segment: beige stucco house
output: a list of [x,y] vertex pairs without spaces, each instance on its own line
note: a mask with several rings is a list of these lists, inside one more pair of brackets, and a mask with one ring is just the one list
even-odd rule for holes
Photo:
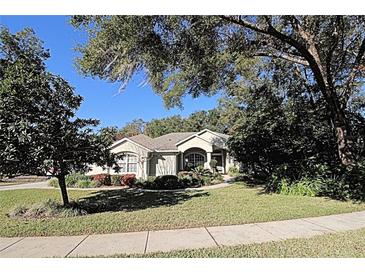
[[[215,132],[206,129],[199,132],[190,132],[172,133],[161,136],[157,138],[151,138],[142,134],[122,139],[114,143],[110,148],[113,153],[124,155],[122,160],[118,163],[122,170],[118,174],[135,173],[137,178],[147,178],[147,176],[175,175],[180,171],[199,166],[203,166],[209,170],[211,158],[217,160],[217,169],[222,173],[227,173],[229,168],[235,165],[235,161],[229,154],[226,146],[226,142],[229,137],[228,135]],[[88,175],[104,173],[116,174],[112,169],[105,169],[94,165]]]

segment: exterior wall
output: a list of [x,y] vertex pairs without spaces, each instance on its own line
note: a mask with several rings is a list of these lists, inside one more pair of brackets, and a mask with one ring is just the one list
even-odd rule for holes
[[236,164],[233,157],[227,153],[226,156],[226,173],[228,173],[229,168],[232,167],[236,166],[238,167],[240,166]]
[[177,158],[178,157],[177,153],[160,152],[158,153],[156,152],[151,154],[149,162],[149,170],[148,175],[151,176],[172,175],[176,175],[178,171],[178,166],[177,168],[178,163]]
[[178,146],[178,150],[183,152],[187,150],[195,147],[200,148],[206,151],[207,152],[212,152],[213,150],[213,149],[212,145],[208,142],[197,137],[195,137],[183,143]]
[[104,168],[96,165],[91,165],[90,168],[91,170],[85,174],[88,175],[93,175],[105,173],[109,173],[108,169],[102,169]]
[[[116,153],[114,154],[128,153],[132,154],[137,155],[138,159],[137,167],[137,173],[135,173],[137,178],[146,178],[147,176],[148,168],[147,164],[148,150],[147,150],[140,146],[128,141],[126,141],[122,143],[111,149],[111,152]],[[124,173],[116,173],[112,168],[106,169],[102,169],[104,168],[94,165],[93,164],[92,169],[92,170],[85,174],[88,175],[93,175],[103,173],[108,173],[112,175],[119,174],[126,174]]]
[[213,145],[218,146],[216,147],[226,148],[226,146],[225,142],[223,138],[219,137],[215,134],[212,133],[208,131],[206,131],[202,133],[198,136],[209,142]]

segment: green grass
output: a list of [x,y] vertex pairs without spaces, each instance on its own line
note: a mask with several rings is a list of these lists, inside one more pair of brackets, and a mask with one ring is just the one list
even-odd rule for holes
[[211,248],[165,252],[130,255],[115,255],[111,257],[126,257],[165,258],[285,258],[302,257],[319,258],[328,257],[365,258],[365,229],[353,231],[333,234],[321,235],[306,239],[293,239],[276,242],[271,242],[267,243]]
[[15,220],[6,216],[14,207],[22,205],[27,206],[45,201],[50,198],[60,201],[60,195],[59,190],[45,189],[10,190],[0,192],[0,236],[66,235],[72,235],[137,231],[223,225],[281,220],[313,216],[318,216],[365,210],[365,203],[357,204],[350,202],[343,202],[320,198],[281,195],[277,194],[265,195],[260,189],[247,188],[242,185],[234,185],[229,187],[207,191],[199,191],[188,193],[154,193],[118,190],[95,191],[89,190],[76,190],[68,191],[72,200],[81,199],[80,203],[87,206],[92,215],[62,218],[27,220]]

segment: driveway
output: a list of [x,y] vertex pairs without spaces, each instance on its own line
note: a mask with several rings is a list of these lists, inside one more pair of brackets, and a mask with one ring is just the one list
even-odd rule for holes
[[1,186],[0,184],[0,191],[7,190],[27,189],[42,188],[50,188],[48,185],[48,181],[43,181],[41,182],[37,182],[27,183],[15,185],[9,185]]

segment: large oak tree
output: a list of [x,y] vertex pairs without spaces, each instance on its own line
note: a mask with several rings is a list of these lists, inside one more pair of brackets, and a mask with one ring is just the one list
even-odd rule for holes
[[[250,60],[272,61],[281,60],[292,65],[308,91],[313,94],[320,94],[330,117],[337,146],[339,158],[342,164],[349,165],[354,161],[350,121],[347,112],[349,100],[361,89],[364,78],[365,26],[365,17],[361,16],[76,16],[71,19],[74,26],[87,29],[90,41],[79,47],[82,56],[77,62],[82,73],[114,81],[121,81],[123,87],[133,74],[143,70],[147,79],[157,93],[162,95],[167,106],[181,105],[181,99],[186,93],[196,97],[202,94],[211,95],[220,90],[227,90],[238,81],[244,81],[246,71],[252,63]],[[271,71],[261,71],[262,75],[269,75]]]

